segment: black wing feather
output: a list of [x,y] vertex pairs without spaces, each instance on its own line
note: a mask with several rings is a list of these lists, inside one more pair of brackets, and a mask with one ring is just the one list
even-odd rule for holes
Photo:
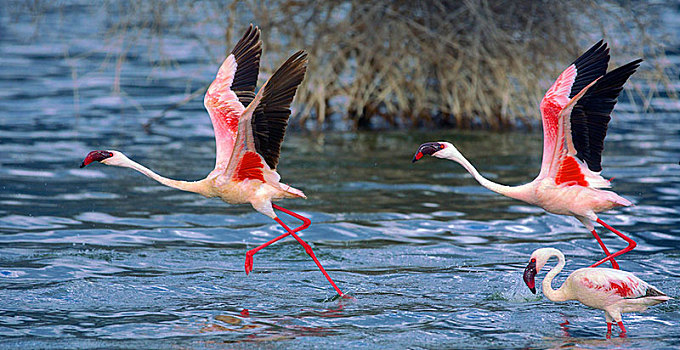
[[[593,45],[593,46],[573,62],[577,70],[577,75],[573,84],[569,97],[572,98],[594,80],[601,77],[606,74],[609,60],[609,50],[606,43],[602,40]],[[589,137],[588,122],[585,114],[577,110],[578,106],[575,106],[570,117],[572,138],[572,141],[578,151],[584,150],[589,148]]]
[[644,296],[641,297],[648,297],[663,296],[667,296],[664,293],[649,285]]
[[303,51],[298,51],[279,67],[269,80],[264,89],[262,100],[254,112],[251,122],[256,150],[264,159],[271,169],[275,169],[278,163],[281,145],[291,112],[290,107],[298,86],[302,81],[306,72],[307,62],[307,54]]
[[610,115],[617,101],[619,95],[628,79],[637,69],[642,61],[638,59],[607,73],[591,87],[573,108],[570,118],[573,144],[577,152],[576,157],[585,162],[591,171],[598,172],[602,170],[601,163],[601,156],[608,125],[611,119]]
[[584,88],[593,81],[606,73],[610,57],[607,43],[602,40],[595,44],[587,51],[574,61],[572,64],[576,66],[577,74],[570,93],[569,98],[572,98],[580,92]]
[[262,50],[262,43],[260,39],[260,29],[252,24],[248,29],[230,53],[234,55],[237,67],[231,87],[239,99],[240,103],[246,108],[254,98],[259,71],[259,67]]

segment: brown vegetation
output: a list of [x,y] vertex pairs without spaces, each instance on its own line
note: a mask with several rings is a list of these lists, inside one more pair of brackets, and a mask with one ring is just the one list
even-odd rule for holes
[[[322,129],[331,117],[340,118],[354,128],[444,125],[461,128],[482,127],[505,129],[520,125],[530,125],[538,116],[537,106],[542,95],[562,69],[593,43],[605,36],[614,50],[613,60],[619,63],[643,55],[643,49],[659,45],[645,33],[645,19],[629,9],[610,3],[559,1],[397,1],[286,1],[275,11],[256,13],[256,19],[267,33],[273,29],[290,40],[292,47],[303,47],[310,51],[312,58],[310,72],[298,100],[304,108],[297,119],[303,124],[313,119],[316,128]],[[647,78],[659,81],[666,75],[656,70],[656,75]],[[289,20],[304,15],[304,20],[297,26]],[[267,43],[279,52],[287,48]],[[624,43],[634,43],[623,49]]]
[[[404,128],[426,126],[480,127],[500,130],[525,125],[536,125],[540,98],[561,70],[592,44],[604,37],[613,49],[613,62],[617,65],[641,56],[647,60],[642,70],[632,80],[647,81],[650,88],[640,89],[640,84],[629,83],[627,91],[644,109],[657,92],[653,87],[660,86],[662,90],[670,84],[668,77],[677,74],[660,65],[663,52],[662,37],[651,35],[645,28],[656,19],[642,4],[621,5],[617,2],[504,0],[490,1],[463,0],[459,1],[349,0],[310,1],[305,0],[267,1],[206,1],[195,4],[177,0],[130,0],[125,2],[111,1],[105,6],[112,19],[105,37],[117,44],[116,71],[118,77],[128,48],[146,40],[158,66],[177,63],[163,57],[163,36],[170,33],[194,39],[205,47],[206,57],[216,65],[224,56],[215,57],[215,47],[228,48],[235,43],[249,22],[262,27],[264,43],[263,72],[268,72],[292,52],[302,48],[310,52],[310,65],[306,79],[298,93],[295,119],[300,127],[316,129]],[[200,98],[201,88],[187,92],[188,98]]]

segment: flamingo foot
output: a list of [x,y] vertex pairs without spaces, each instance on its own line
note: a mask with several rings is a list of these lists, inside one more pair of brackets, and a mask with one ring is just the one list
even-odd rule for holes
[[620,321],[619,320],[618,325],[620,328],[620,337],[625,337],[626,331],[625,327],[624,326],[622,321]]
[[[262,249],[278,241],[279,240],[284,238],[291,233],[285,233],[257,247],[246,252],[245,267],[245,271],[247,275],[252,271],[253,267],[253,255]],[[301,228],[297,227],[296,230]]]
[[245,265],[245,271],[247,275],[252,271],[253,267],[253,254],[255,254],[251,251],[248,251],[246,254]]
[[589,267],[595,267],[609,260],[613,261],[614,258],[619,256],[632,250],[637,246],[636,242],[622,233],[615,229],[598,218],[597,222],[623,239],[628,243],[627,247],[619,251],[608,256],[594,264]]

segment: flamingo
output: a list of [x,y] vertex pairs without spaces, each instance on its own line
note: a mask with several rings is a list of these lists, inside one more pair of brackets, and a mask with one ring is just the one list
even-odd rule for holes
[[[299,51],[286,60],[255,94],[261,51],[260,29],[251,25],[220,67],[216,77],[206,92],[204,103],[212,121],[216,140],[216,161],[214,169],[204,179],[196,181],[183,181],[166,178],[133,161],[117,150],[96,150],[89,153],[81,164],[81,168],[95,161],[111,166],[131,168],[164,185],[185,191],[197,193],[207,197],[217,197],[230,204],[250,203],[255,210],[273,219],[285,229],[285,233],[247,252],[244,271],[248,274],[253,270],[253,255],[269,245],[290,235],[300,243],[338,294],[344,296],[318,260],[309,245],[295,233],[310,227],[311,222],[308,218],[272,203],[276,200],[287,198],[307,198],[302,191],[280,182],[280,175],[276,172],[281,146],[290,114],[290,106],[297,88],[304,78],[308,60],[305,51]],[[302,221],[302,225],[292,230],[278,217],[274,208]]]
[[610,335],[612,330],[612,321],[617,322],[622,336],[626,331],[620,314],[632,312],[641,312],[654,305],[670,300],[670,297],[629,272],[617,269],[603,268],[581,268],[571,273],[563,284],[556,290],[552,289],[551,283],[554,277],[562,270],[566,263],[562,252],[554,248],[541,248],[534,251],[531,256],[530,261],[524,271],[523,277],[524,281],[531,291],[536,294],[535,282],[534,277],[543,267],[551,257],[557,257],[558,261],[557,265],[548,272],[542,283],[543,294],[550,300],[557,302],[569,300],[576,300],[587,306],[605,311],[607,326],[607,334]]
[[[636,242],[603,221],[595,214],[617,207],[633,205],[630,201],[613,192],[600,189],[611,187],[610,182],[601,176],[601,154],[610,116],[625,82],[636,70],[642,61],[638,59],[606,73],[610,55],[607,44],[600,40],[564,70],[546,93],[540,104],[544,135],[543,157],[540,172],[532,182],[517,186],[508,186],[495,183],[483,177],[459,151],[449,142],[429,142],[421,145],[413,158],[414,163],[425,155],[452,160],[462,165],[481,185],[494,192],[538,206],[551,213],[574,216],[591,232],[607,256],[590,267],[595,267],[609,260],[615,269],[620,268],[614,258],[635,249]],[[611,254],[595,230],[593,222],[598,223],[629,243],[626,247]]]

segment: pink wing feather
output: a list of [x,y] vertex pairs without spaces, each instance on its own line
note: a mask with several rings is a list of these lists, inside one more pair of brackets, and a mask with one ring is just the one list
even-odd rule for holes
[[251,25],[220,67],[215,79],[207,90],[204,100],[204,104],[210,116],[213,125],[216,141],[216,162],[215,169],[225,170],[233,150],[238,131],[238,123],[245,109],[244,105],[249,104],[253,97],[259,69],[259,61],[261,54],[260,32],[258,28]]
[[245,109],[234,92],[230,89],[237,66],[233,54],[230,54],[224,62],[219,71],[215,80],[210,86],[204,98],[204,104],[209,113],[213,125],[216,141],[216,164],[214,168],[225,167],[228,160],[232,152],[234,143],[238,129],[238,120]]
[[543,98],[540,106],[543,119],[544,133],[544,151],[540,178],[553,178],[556,186],[580,186],[596,188],[610,188],[610,183],[601,176],[601,156],[608,123],[617,98],[625,83],[639,66],[641,60],[636,60],[608,72],[609,50],[606,43],[600,40],[571,64],[559,77]]
[[[561,186],[609,187],[609,182],[600,176],[598,172],[590,171],[582,156],[577,158],[578,153],[573,138],[577,137],[578,145],[581,149],[588,148],[587,137],[583,117],[577,120],[576,136],[572,132],[572,112],[578,104],[579,116],[583,113],[584,106],[579,104],[579,100],[584,97],[590,88],[605,74],[609,60],[609,51],[605,42],[601,41],[594,45],[563,71],[542,99],[540,106],[544,130],[544,145],[541,170],[539,178],[552,177],[556,185]],[[602,92],[607,88],[597,90]]]
[[577,74],[576,66],[572,64],[564,71],[560,75],[546,93],[543,98],[540,104],[543,125],[544,139],[544,143],[541,170],[539,176],[541,178],[547,176],[549,170],[555,160],[555,155],[559,155],[561,152],[563,140],[559,137],[560,113],[570,100],[569,96]]
[[610,269],[598,269],[592,269],[585,275],[580,276],[579,281],[586,288],[608,293],[615,294],[623,298],[636,298],[645,296],[650,286],[645,282],[629,272],[625,271]]
[[[304,195],[299,191],[278,183],[279,177],[275,170],[271,168],[263,155],[269,155],[278,161],[280,146],[290,113],[290,104],[298,86],[302,81],[306,72],[307,56],[303,51],[299,51],[291,57],[278,68],[260,90],[242,114],[237,127],[236,141],[225,174],[236,181],[257,180],[276,186],[285,186],[284,190],[303,197]],[[253,128],[262,127],[267,120],[274,123],[266,124],[267,128],[258,130]],[[276,135],[281,135],[278,139],[268,138]]]

